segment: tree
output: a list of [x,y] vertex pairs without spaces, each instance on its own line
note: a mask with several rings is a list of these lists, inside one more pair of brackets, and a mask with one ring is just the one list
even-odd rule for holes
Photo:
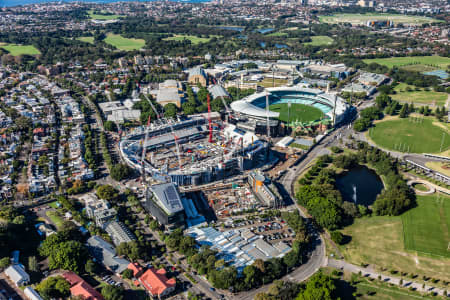
[[115,132],[117,132],[117,125],[112,121],[106,121],[104,124],[104,126],[105,130]]
[[9,257],[4,257],[0,259],[0,269],[4,269],[8,267],[11,263],[11,261]]
[[366,118],[358,118],[354,123],[354,130],[360,132],[364,131],[365,130],[369,127],[371,123],[370,119]]
[[53,276],[49,277],[41,282],[36,286],[36,289],[43,298],[47,300],[58,298],[67,298],[70,294],[70,284],[61,276]]
[[164,116],[167,118],[174,118],[176,116],[178,109],[176,105],[172,103],[168,103],[168,104],[164,106]]
[[343,243],[343,236],[341,232],[337,231],[333,231],[331,232],[330,233],[331,239],[336,243],[340,245]]
[[107,285],[102,288],[101,293],[105,300],[123,300],[124,298],[123,292],[124,292],[123,288],[121,287],[114,286],[110,285]]
[[96,273],[98,268],[97,269],[97,265],[92,259],[88,259],[85,265],[85,271],[90,274],[92,275]]
[[49,269],[61,269],[70,270],[79,273],[83,272],[86,258],[88,255],[87,251],[84,245],[77,241],[67,241],[57,245],[50,255],[49,258]]
[[305,288],[299,293],[296,299],[299,300],[315,300],[319,299],[324,300],[330,300],[336,298],[335,291],[336,293],[336,286],[334,280],[329,276],[325,275],[321,272],[318,272],[311,277],[308,281]]
[[113,201],[117,200],[119,193],[115,188],[110,185],[103,185],[99,187],[98,186],[96,193],[99,198],[102,199],[109,201]]
[[133,271],[131,269],[127,269],[123,271],[122,276],[122,277],[126,279],[130,279],[133,278]]
[[39,270],[39,268],[37,260],[35,256],[30,256],[28,259],[28,269],[33,272],[38,272]]
[[132,171],[128,165],[120,163],[119,164],[113,165],[111,169],[110,174],[113,179],[117,181],[121,181],[121,180],[129,178],[132,173]]
[[401,118],[406,118],[408,115],[408,105],[406,102],[402,107],[400,111],[399,116]]

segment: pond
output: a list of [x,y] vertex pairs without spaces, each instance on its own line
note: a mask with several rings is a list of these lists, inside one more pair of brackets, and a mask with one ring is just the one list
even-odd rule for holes
[[380,177],[372,170],[364,166],[358,166],[338,176],[336,180],[336,184],[338,189],[341,193],[345,201],[353,202],[358,205],[360,204],[367,206],[372,205],[378,194],[380,194],[384,187]]

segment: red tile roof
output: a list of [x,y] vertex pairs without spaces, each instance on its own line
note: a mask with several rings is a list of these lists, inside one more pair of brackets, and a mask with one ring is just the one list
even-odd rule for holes
[[139,277],[140,273],[144,270],[143,269],[138,263],[130,263],[127,268],[133,271],[133,275],[135,278]]
[[103,299],[102,295],[98,292],[84,280],[76,274],[70,271],[63,274],[63,277],[68,281],[71,286],[70,290],[72,295],[75,296],[82,296],[84,299],[89,300],[103,300]]
[[166,272],[164,269],[156,270],[152,268],[146,271],[139,279],[139,280],[144,286],[153,296],[160,295],[168,288],[173,287],[177,284],[174,278],[169,279],[165,276]]

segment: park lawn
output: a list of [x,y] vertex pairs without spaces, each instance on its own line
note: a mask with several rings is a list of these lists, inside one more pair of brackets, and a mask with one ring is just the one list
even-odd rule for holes
[[88,11],[88,14],[91,19],[98,20],[113,20],[117,19],[122,16],[121,15],[111,14],[113,15],[103,14],[94,14],[96,13],[92,10]]
[[408,71],[414,72],[418,72],[422,73],[423,72],[427,72],[432,71],[440,69],[438,68],[433,66],[422,64],[413,64],[411,65],[406,65],[399,67],[402,69]]
[[269,36],[275,36],[273,37],[287,36],[288,34],[289,33],[278,31],[277,32],[273,32],[266,35]]
[[88,37],[78,37],[77,40],[88,43],[93,44],[94,44],[94,37],[90,36],[86,36]]
[[[295,104],[291,104],[289,122],[297,121],[304,122],[309,122],[319,120],[323,116],[323,112],[319,109],[315,107],[303,104]],[[274,104],[269,106],[269,109],[274,112],[280,112],[279,119],[284,122],[288,122],[288,104],[284,103]]]
[[413,185],[414,189],[416,189],[416,190],[425,192],[429,190],[424,184],[418,183]]
[[445,164],[445,163],[435,161],[437,162],[427,162],[426,165],[427,167],[439,172],[445,175],[450,177],[450,163]]
[[[346,227],[342,230],[342,234],[351,236],[351,242],[343,246],[339,246],[342,253],[347,261],[357,265],[366,264],[371,264],[375,265],[377,271],[381,271],[384,267],[385,271],[394,270],[404,272],[411,274],[418,274],[449,281],[450,279],[450,259],[420,255],[414,252],[406,251],[404,241],[402,216],[373,216],[371,217],[357,218],[352,225]],[[416,208],[420,211],[421,205]]]
[[446,57],[438,56],[413,56],[411,57],[393,57],[389,58],[367,59],[363,59],[364,63],[369,64],[374,62],[391,68],[395,66],[398,67],[417,64],[429,65],[434,66],[437,68],[443,69],[445,70],[450,63],[450,58]]
[[417,196],[417,201],[418,207],[412,209],[408,211],[401,216],[403,224],[405,249],[428,255],[435,255],[450,258],[450,251],[447,250],[450,243],[450,197],[440,195],[436,194],[425,196]]
[[26,55],[38,55],[42,53],[37,49],[37,48],[32,45],[20,45],[14,44],[0,43],[0,48],[2,48],[8,51],[11,55],[15,56]]
[[[416,91],[416,87],[411,85],[407,85],[406,83],[399,83],[394,89],[396,94],[391,95],[391,98],[395,100],[400,102],[415,103],[431,105],[434,104],[440,106],[445,105],[448,95],[447,93],[433,91],[430,87],[430,91],[426,91],[422,88],[418,91]],[[405,91],[408,86],[413,90],[411,91]]]
[[331,37],[325,36],[313,36],[311,37],[312,41],[310,42],[304,43],[304,45],[318,46],[327,45],[331,45],[334,41]]
[[58,212],[54,211],[47,211],[46,214],[50,219],[54,225],[58,228],[60,228],[62,225],[63,224],[63,220],[60,216]]
[[119,49],[119,50],[128,51],[138,50],[144,47],[145,45],[145,40],[141,39],[135,39],[125,38],[120,35],[116,34],[108,33],[107,36],[104,41],[109,44]]
[[328,16],[319,16],[319,21],[323,23],[329,23],[333,24],[342,23],[350,23],[356,25],[366,25],[367,21],[374,20],[390,20],[394,22],[394,24],[402,23],[405,24],[415,24],[415,25],[434,22],[445,22],[443,21],[427,17],[420,16],[416,16],[397,14],[371,13],[359,14],[345,13],[340,14],[336,14]]
[[383,148],[400,152],[421,153],[436,153],[440,152],[441,143],[444,132],[448,138],[444,139],[444,142],[442,150],[447,150],[450,146],[449,132],[439,127],[432,124],[433,120],[430,118],[426,118],[420,119],[420,122],[412,122],[413,118],[399,118],[386,121],[377,122],[367,133],[372,141]]
[[171,41],[172,40],[177,41],[190,40],[192,44],[196,45],[197,44],[210,42],[211,38],[204,38],[191,35],[175,35],[172,37],[164,38],[163,40],[167,41]]

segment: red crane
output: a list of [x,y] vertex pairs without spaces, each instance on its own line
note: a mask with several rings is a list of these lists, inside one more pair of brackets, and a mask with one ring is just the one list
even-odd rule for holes
[[209,143],[212,143],[213,141],[212,129],[211,114],[211,113],[210,96],[208,92],[207,97],[208,113],[209,132]]

